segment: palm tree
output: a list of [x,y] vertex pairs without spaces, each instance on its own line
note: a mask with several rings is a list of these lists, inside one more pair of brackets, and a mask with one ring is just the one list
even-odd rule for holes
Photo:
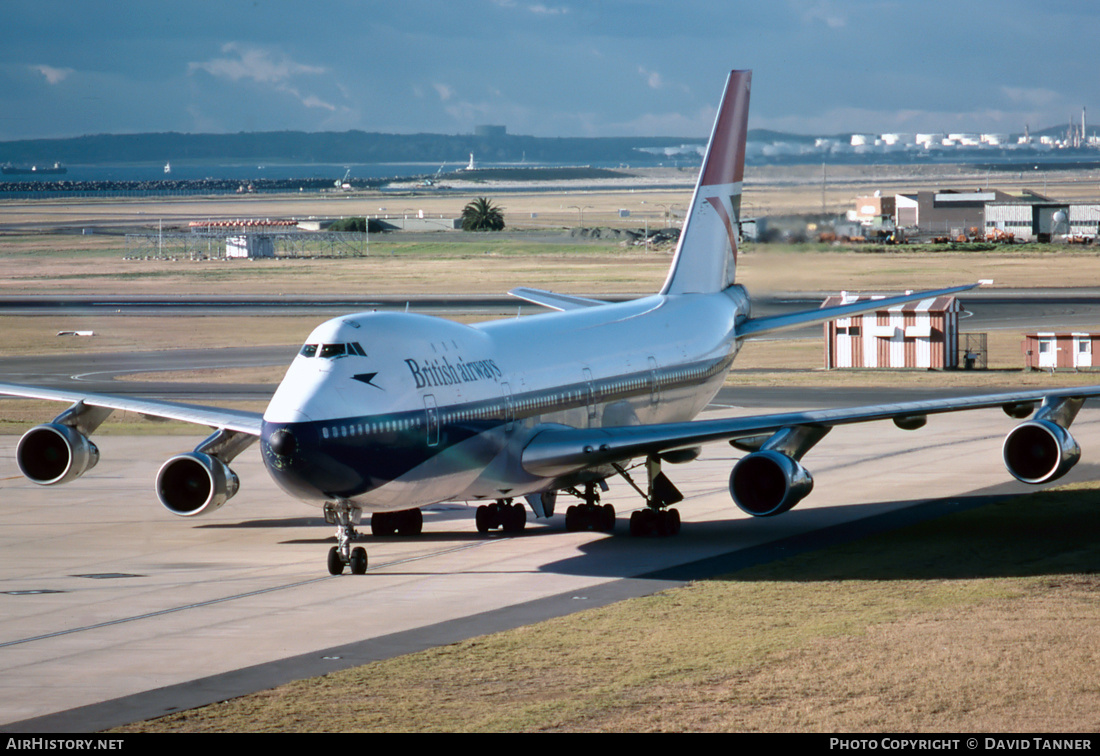
[[501,231],[505,226],[501,208],[494,206],[486,197],[480,197],[465,205],[462,214],[462,229],[466,231]]

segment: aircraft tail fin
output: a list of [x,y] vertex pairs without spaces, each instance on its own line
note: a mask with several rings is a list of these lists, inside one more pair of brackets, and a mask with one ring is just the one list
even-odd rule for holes
[[751,71],[734,70],[729,75],[697,183],[669,274],[661,294],[712,293],[721,291],[734,283],[747,128],[748,110],[751,85]]

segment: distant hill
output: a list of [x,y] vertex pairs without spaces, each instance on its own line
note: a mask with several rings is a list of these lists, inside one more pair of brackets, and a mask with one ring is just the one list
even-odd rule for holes
[[630,163],[649,157],[639,149],[654,149],[706,142],[702,139],[626,137],[594,138],[549,138],[503,134],[491,136],[423,134],[388,134],[357,131],[312,133],[287,131],[227,134],[156,133],[123,135],[92,135],[73,138],[0,142],[0,163],[29,164],[41,163],[92,164],[143,163],[170,160],[318,163],[395,163],[463,161],[473,152],[478,162],[589,163]]
[[[100,165],[176,163],[307,164],[465,164],[472,152],[479,164],[512,163],[582,165],[651,165],[658,162],[699,161],[706,139],[687,137],[573,137],[551,138],[497,133],[460,135],[371,133],[362,131],[316,132],[283,131],[227,134],[187,134],[174,132],[118,135],[91,135],[72,138],[0,142],[0,164],[29,165]],[[884,159],[908,161],[929,158],[925,154],[852,150],[847,147],[850,135],[814,136],[751,128],[748,162],[755,164],[814,162],[872,162]],[[933,154],[933,160],[988,160],[998,158],[992,151],[960,149]],[[1064,126],[1031,131],[1033,137],[1048,134],[1061,136]],[[1029,157],[1004,150],[1003,158]]]

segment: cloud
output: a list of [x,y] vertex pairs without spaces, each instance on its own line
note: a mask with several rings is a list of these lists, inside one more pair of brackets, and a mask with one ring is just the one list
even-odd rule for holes
[[638,71],[646,80],[648,86],[653,89],[661,89],[665,85],[660,73],[648,70],[643,67],[639,66]]
[[445,84],[441,83],[433,83],[432,86],[436,91],[441,101],[445,102],[451,100],[454,96],[454,92],[452,88]]
[[299,93],[291,92],[297,95],[302,104],[310,108],[319,108],[335,112],[338,108],[334,105],[325,101],[314,95],[303,96]]
[[74,69],[68,68],[59,68],[46,65],[36,65],[31,68],[43,76],[50,85],[56,85],[68,78],[71,74],[75,73]]
[[303,77],[314,77],[327,74],[328,68],[297,63],[281,52],[261,47],[244,45],[233,42],[223,46],[221,51],[229,56],[197,62],[189,62],[188,67],[189,74],[202,71],[216,78],[234,82],[249,81],[270,87],[276,91],[287,94],[298,100],[305,108],[318,108],[334,112],[338,110],[337,106],[315,94],[303,92],[301,87],[293,82]]
[[791,6],[798,14],[803,24],[823,24],[832,29],[844,28],[847,24],[847,19],[834,6],[830,0],[791,0]]
[[245,79],[267,84],[280,84],[293,77],[304,75],[318,75],[328,72],[325,68],[297,63],[280,53],[258,47],[252,47],[229,42],[222,47],[222,52],[235,54],[235,57],[216,58],[208,61],[192,62],[188,65],[189,72],[202,70],[216,77],[237,81]]
[[792,115],[773,117],[765,115],[753,116],[750,122],[751,128],[763,128],[799,134],[827,135],[832,134],[905,132],[949,133],[954,131],[967,132],[984,132],[994,128],[1014,132],[1022,131],[1025,123],[1039,123],[1049,119],[1041,113],[1024,110],[1015,111],[990,108],[979,108],[958,111],[927,109],[881,109],[850,107],[839,107],[810,115]]
[[496,5],[503,8],[519,8],[537,15],[565,15],[569,13],[569,8],[562,6],[553,7],[540,3],[533,3],[521,4],[513,0],[493,0]]
[[1030,88],[1002,86],[1001,91],[1013,103],[1029,107],[1046,108],[1059,103],[1062,99],[1061,94],[1052,90],[1043,88]]
[[538,3],[527,6],[527,10],[538,15],[564,15],[569,13],[569,9],[564,7],[549,7],[539,3]]

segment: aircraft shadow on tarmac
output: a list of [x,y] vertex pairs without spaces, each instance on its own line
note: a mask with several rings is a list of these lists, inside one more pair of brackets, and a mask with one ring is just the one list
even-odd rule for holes
[[[641,574],[615,568],[635,560],[610,558],[613,552],[622,550],[625,539],[601,539],[584,545],[582,555],[543,566],[543,572],[680,581],[705,579],[819,581],[854,580],[961,580],[1008,577],[1034,577],[1087,573],[1100,575],[1100,519],[1094,515],[1100,506],[1100,492],[1052,490],[1035,495],[1029,508],[1023,505],[1026,494],[976,494],[939,501],[911,500],[899,510],[808,531],[788,512],[789,523],[740,520],[685,523],[679,536],[680,546],[712,547],[716,541],[729,548],[724,554]],[[803,561],[781,566],[783,559],[842,544],[852,545],[834,557],[808,567]],[[825,518],[835,509],[877,510],[881,503],[808,509],[805,516]],[[773,565],[768,571],[737,572],[763,564]],[[642,545],[661,551],[661,538]],[[881,539],[862,540],[885,534]]]
[[[1068,573],[1100,573],[1100,520],[1095,514],[1100,505],[1100,492],[1055,490],[1020,493],[1018,484],[1006,483],[981,492],[938,500],[919,499],[798,509],[776,518],[734,518],[684,522],[681,534],[670,538],[638,538],[627,536],[626,513],[620,513],[615,533],[580,544],[578,555],[543,565],[539,571],[553,574],[680,581],[717,578],[736,580],[776,579],[812,581],[855,579],[963,579],[1035,576]],[[565,536],[564,519],[532,520],[521,534],[475,531],[474,508],[457,504],[425,509],[426,522],[448,522],[447,530],[425,532],[418,536],[371,537],[367,517],[360,527],[362,545],[415,541],[425,543],[473,543],[502,538],[544,538]],[[335,543],[331,527],[319,516],[256,519],[194,525],[206,529],[303,528],[302,536],[278,541],[282,545]],[[796,568],[772,570],[766,579],[759,572],[730,576],[732,572],[887,533],[887,539],[854,546],[860,557],[830,560],[827,569],[815,567],[812,575]],[[1080,465],[1059,483],[1100,479],[1100,465]],[[943,553],[943,544],[951,544],[949,560],[928,555]],[[692,561],[689,555],[701,553],[714,555]],[[870,558],[876,548],[889,556]],[[1030,508],[1021,502],[1032,495]]]
[[[358,528],[362,537],[356,543],[369,547],[371,543],[381,543],[411,541],[423,543],[440,542],[478,542],[501,537],[537,537],[554,535],[563,531],[564,518],[559,517],[554,520],[529,520],[523,533],[519,535],[496,530],[483,534],[476,531],[474,509],[469,507],[447,507],[441,510],[431,506],[424,511],[425,522],[448,521],[453,524],[453,529],[435,532],[427,531],[415,536],[371,536],[368,516]],[[303,533],[303,537],[281,540],[279,544],[328,544],[336,542],[333,527],[325,522],[322,517],[289,517],[285,518],[271,518],[200,524],[194,525],[196,529],[224,530],[262,528],[293,528],[312,529],[313,533]]]

